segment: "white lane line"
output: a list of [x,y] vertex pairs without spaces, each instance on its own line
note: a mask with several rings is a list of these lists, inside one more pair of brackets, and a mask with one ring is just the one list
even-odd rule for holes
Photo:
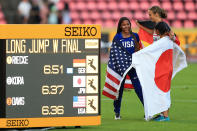
[[[172,102],[179,102],[192,103],[197,103],[197,100],[172,100]],[[114,101],[111,99],[101,99],[101,101]],[[132,100],[123,100],[126,101],[134,101]]]
[[178,102],[191,103],[197,103],[197,100],[173,100],[171,101]]
[[197,85],[181,85],[179,86],[172,86],[172,88],[197,88]]

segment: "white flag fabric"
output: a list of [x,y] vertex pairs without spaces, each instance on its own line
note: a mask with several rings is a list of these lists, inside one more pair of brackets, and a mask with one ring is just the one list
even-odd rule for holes
[[148,120],[154,116],[156,114],[160,113],[169,109],[171,104],[170,91],[171,84],[171,80],[175,75],[178,72],[184,68],[187,67],[186,57],[184,53],[179,46],[174,43],[168,36],[166,36],[157,41],[145,48],[133,54],[132,59],[132,64],[131,66],[135,68],[142,87],[144,102],[145,119]]

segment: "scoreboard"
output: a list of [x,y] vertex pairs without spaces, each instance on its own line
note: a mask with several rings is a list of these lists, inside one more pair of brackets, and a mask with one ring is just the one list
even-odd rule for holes
[[99,25],[0,25],[0,128],[14,128],[37,127],[72,126],[95,125],[99,125],[101,120],[100,111],[100,50],[101,29]]

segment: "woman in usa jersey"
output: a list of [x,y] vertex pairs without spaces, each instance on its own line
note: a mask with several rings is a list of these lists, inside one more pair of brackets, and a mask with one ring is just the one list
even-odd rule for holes
[[125,76],[128,74],[132,82],[135,91],[142,104],[143,104],[143,99],[141,86],[135,70],[134,68],[130,69],[128,68],[131,66],[132,62],[132,54],[142,48],[142,46],[137,33],[133,33],[131,29],[131,24],[130,20],[126,17],[121,17],[118,23],[117,32],[113,40],[112,45],[110,51],[110,56],[107,68],[105,86],[104,84],[103,95],[104,95],[112,99],[114,99],[113,105],[114,105],[115,118],[116,120],[121,119],[120,115],[120,111],[123,92],[125,80]]

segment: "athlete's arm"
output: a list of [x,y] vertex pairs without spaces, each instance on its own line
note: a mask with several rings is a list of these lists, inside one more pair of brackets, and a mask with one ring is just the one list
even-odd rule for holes
[[145,27],[138,23],[138,21],[136,21],[136,24],[138,27],[143,29],[150,34],[153,34],[154,32],[154,30],[149,29]]
[[171,30],[169,34],[169,36],[171,39],[172,40],[178,45],[180,46],[180,42],[176,34]]

